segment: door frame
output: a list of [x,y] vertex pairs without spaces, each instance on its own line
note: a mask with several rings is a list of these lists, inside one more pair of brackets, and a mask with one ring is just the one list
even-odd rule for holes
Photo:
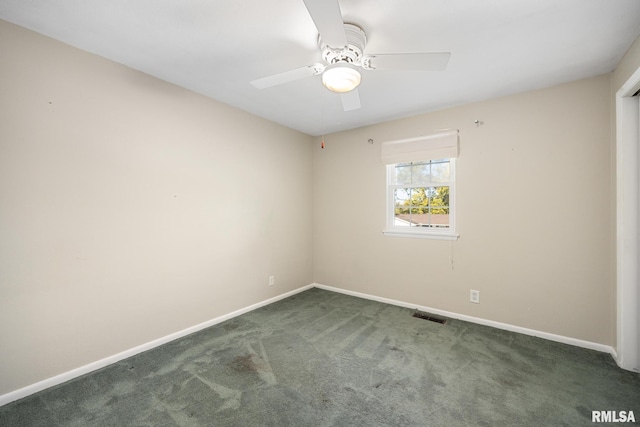
[[640,105],[637,97],[632,97],[640,88],[640,67],[616,93],[615,99],[616,119],[616,314],[616,362],[623,369],[640,372],[640,280],[638,263],[640,263],[640,239],[639,234],[640,220]]

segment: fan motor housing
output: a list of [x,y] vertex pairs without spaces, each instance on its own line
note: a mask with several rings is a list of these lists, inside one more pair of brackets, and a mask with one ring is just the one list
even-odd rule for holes
[[328,64],[333,64],[341,62],[349,63],[355,65],[361,65],[361,61],[366,43],[366,34],[361,28],[355,25],[345,23],[344,28],[347,41],[347,46],[338,48],[332,47],[324,43],[320,36],[318,42],[319,46],[322,52],[322,59]]

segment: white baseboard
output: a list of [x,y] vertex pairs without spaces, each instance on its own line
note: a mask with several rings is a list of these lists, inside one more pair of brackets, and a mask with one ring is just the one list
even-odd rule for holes
[[311,284],[249,306],[218,317],[157,339],[119,353],[77,368],[0,396],[0,406],[7,404],[43,390],[63,383],[83,375],[130,357],[191,334],[238,316],[304,291],[313,288],[315,284]]
[[558,342],[611,354],[616,359],[617,354],[611,346],[554,334],[494,321],[433,308],[376,296],[342,289],[315,283],[315,287],[326,290],[366,299],[417,310],[474,323],[514,332]]

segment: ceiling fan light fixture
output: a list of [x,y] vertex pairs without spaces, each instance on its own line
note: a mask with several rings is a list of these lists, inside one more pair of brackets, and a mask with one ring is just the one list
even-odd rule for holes
[[361,81],[361,74],[354,68],[344,64],[337,64],[327,68],[322,75],[322,82],[325,87],[333,92],[342,93],[348,92],[358,87]]

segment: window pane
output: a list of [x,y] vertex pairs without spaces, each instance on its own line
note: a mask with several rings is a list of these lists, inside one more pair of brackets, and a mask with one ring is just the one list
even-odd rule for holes
[[411,189],[407,188],[402,189],[394,189],[394,209],[396,214],[408,214],[409,212],[410,201]]
[[407,206],[409,200],[411,196],[411,189],[409,188],[402,188],[398,189],[394,189],[394,199],[396,203],[403,202],[407,202]]
[[411,184],[411,164],[399,164],[395,166],[395,179],[393,184],[397,185],[406,184]]
[[412,207],[410,210],[410,212],[412,216],[416,216],[421,215],[428,214],[428,207],[424,206],[425,207]]
[[430,187],[428,190],[431,201],[430,206],[433,208],[447,207],[447,212],[448,214],[449,198],[449,186],[442,186],[438,187]]
[[442,182],[450,182],[450,164],[448,161],[443,163],[435,163],[431,165],[431,178],[433,183]]
[[429,213],[434,214],[449,214],[449,207],[447,206],[439,206],[435,207],[432,207],[430,208]]
[[431,167],[429,163],[418,163],[412,165],[411,170],[411,185],[427,185],[431,183],[430,175],[430,171]]
[[399,213],[397,211],[394,217],[394,226],[405,227],[410,227],[410,215],[407,213]]
[[412,227],[423,227],[429,223],[429,218],[428,209],[412,209],[412,214],[410,219]]
[[413,209],[408,209],[401,213],[396,212],[394,220],[394,225],[398,226],[407,227],[419,227],[423,226],[424,221],[428,219],[429,214],[418,213],[420,210],[416,208],[411,208]]
[[[416,188],[411,188],[411,206],[425,209],[426,214],[426,209],[429,205],[430,199],[429,200],[428,188],[422,187]],[[419,212],[422,213],[424,212]]]
[[430,216],[430,226],[434,228],[448,228],[450,224],[449,220],[449,216],[448,209],[447,207],[447,213],[432,213]]

